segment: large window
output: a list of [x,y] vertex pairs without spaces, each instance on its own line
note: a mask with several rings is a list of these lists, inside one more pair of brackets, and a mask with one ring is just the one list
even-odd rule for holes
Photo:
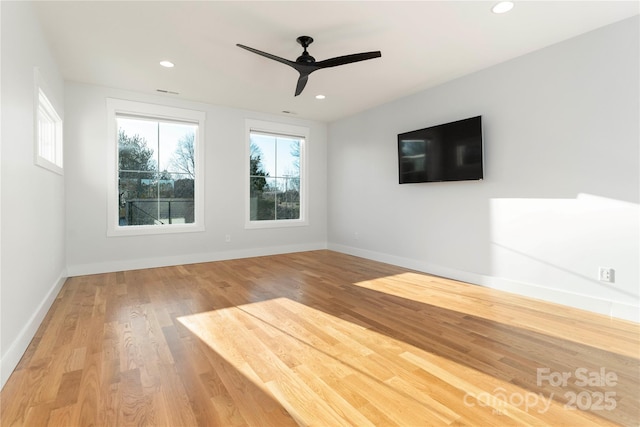
[[35,89],[35,163],[40,166],[60,174],[63,174],[63,142],[62,138],[63,124],[62,120],[47,95],[48,91],[37,67],[34,71]]
[[204,121],[204,113],[193,111],[119,100],[109,100],[110,140],[111,152],[114,157],[111,162],[114,173],[111,185],[114,190],[110,196],[110,235],[186,231],[199,231],[203,229],[202,206],[202,144],[202,132]]
[[248,184],[247,227],[252,228],[306,224],[306,181],[304,177],[305,151],[308,129],[300,127],[251,120],[247,122],[248,144]]

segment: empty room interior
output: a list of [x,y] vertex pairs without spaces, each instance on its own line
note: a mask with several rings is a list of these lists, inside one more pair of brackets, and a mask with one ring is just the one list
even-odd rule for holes
[[638,426],[640,420],[640,3],[627,1],[1,1],[0,273],[0,426],[421,426],[586,425]]

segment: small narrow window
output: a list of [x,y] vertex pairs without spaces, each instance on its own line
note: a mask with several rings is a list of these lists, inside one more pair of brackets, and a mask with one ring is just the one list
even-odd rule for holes
[[35,163],[40,166],[60,174],[63,174],[63,143],[62,138],[63,124],[62,120],[49,99],[46,94],[43,83],[36,68],[35,75],[35,79],[36,83],[35,88],[36,93],[35,120]]

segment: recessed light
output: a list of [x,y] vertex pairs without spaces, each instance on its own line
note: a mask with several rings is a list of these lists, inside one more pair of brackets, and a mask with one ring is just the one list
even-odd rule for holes
[[493,6],[492,11],[493,13],[500,14],[505,13],[509,11],[514,8],[514,3],[511,1],[502,1]]
[[319,94],[320,95],[316,95],[315,98],[321,100],[326,98],[325,95]]
[[174,64],[172,62],[165,60],[164,60],[160,62],[160,65],[166,68],[170,68],[174,67]]

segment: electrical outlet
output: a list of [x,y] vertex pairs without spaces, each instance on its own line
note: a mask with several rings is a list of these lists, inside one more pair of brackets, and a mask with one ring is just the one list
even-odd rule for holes
[[614,283],[615,281],[615,270],[611,268],[601,267],[599,269],[599,276],[598,276],[600,281],[610,283]]
[[231,236],[230,234],[226,234],[225,237],[225,242],[229,243],[230,241],[231,243]]

